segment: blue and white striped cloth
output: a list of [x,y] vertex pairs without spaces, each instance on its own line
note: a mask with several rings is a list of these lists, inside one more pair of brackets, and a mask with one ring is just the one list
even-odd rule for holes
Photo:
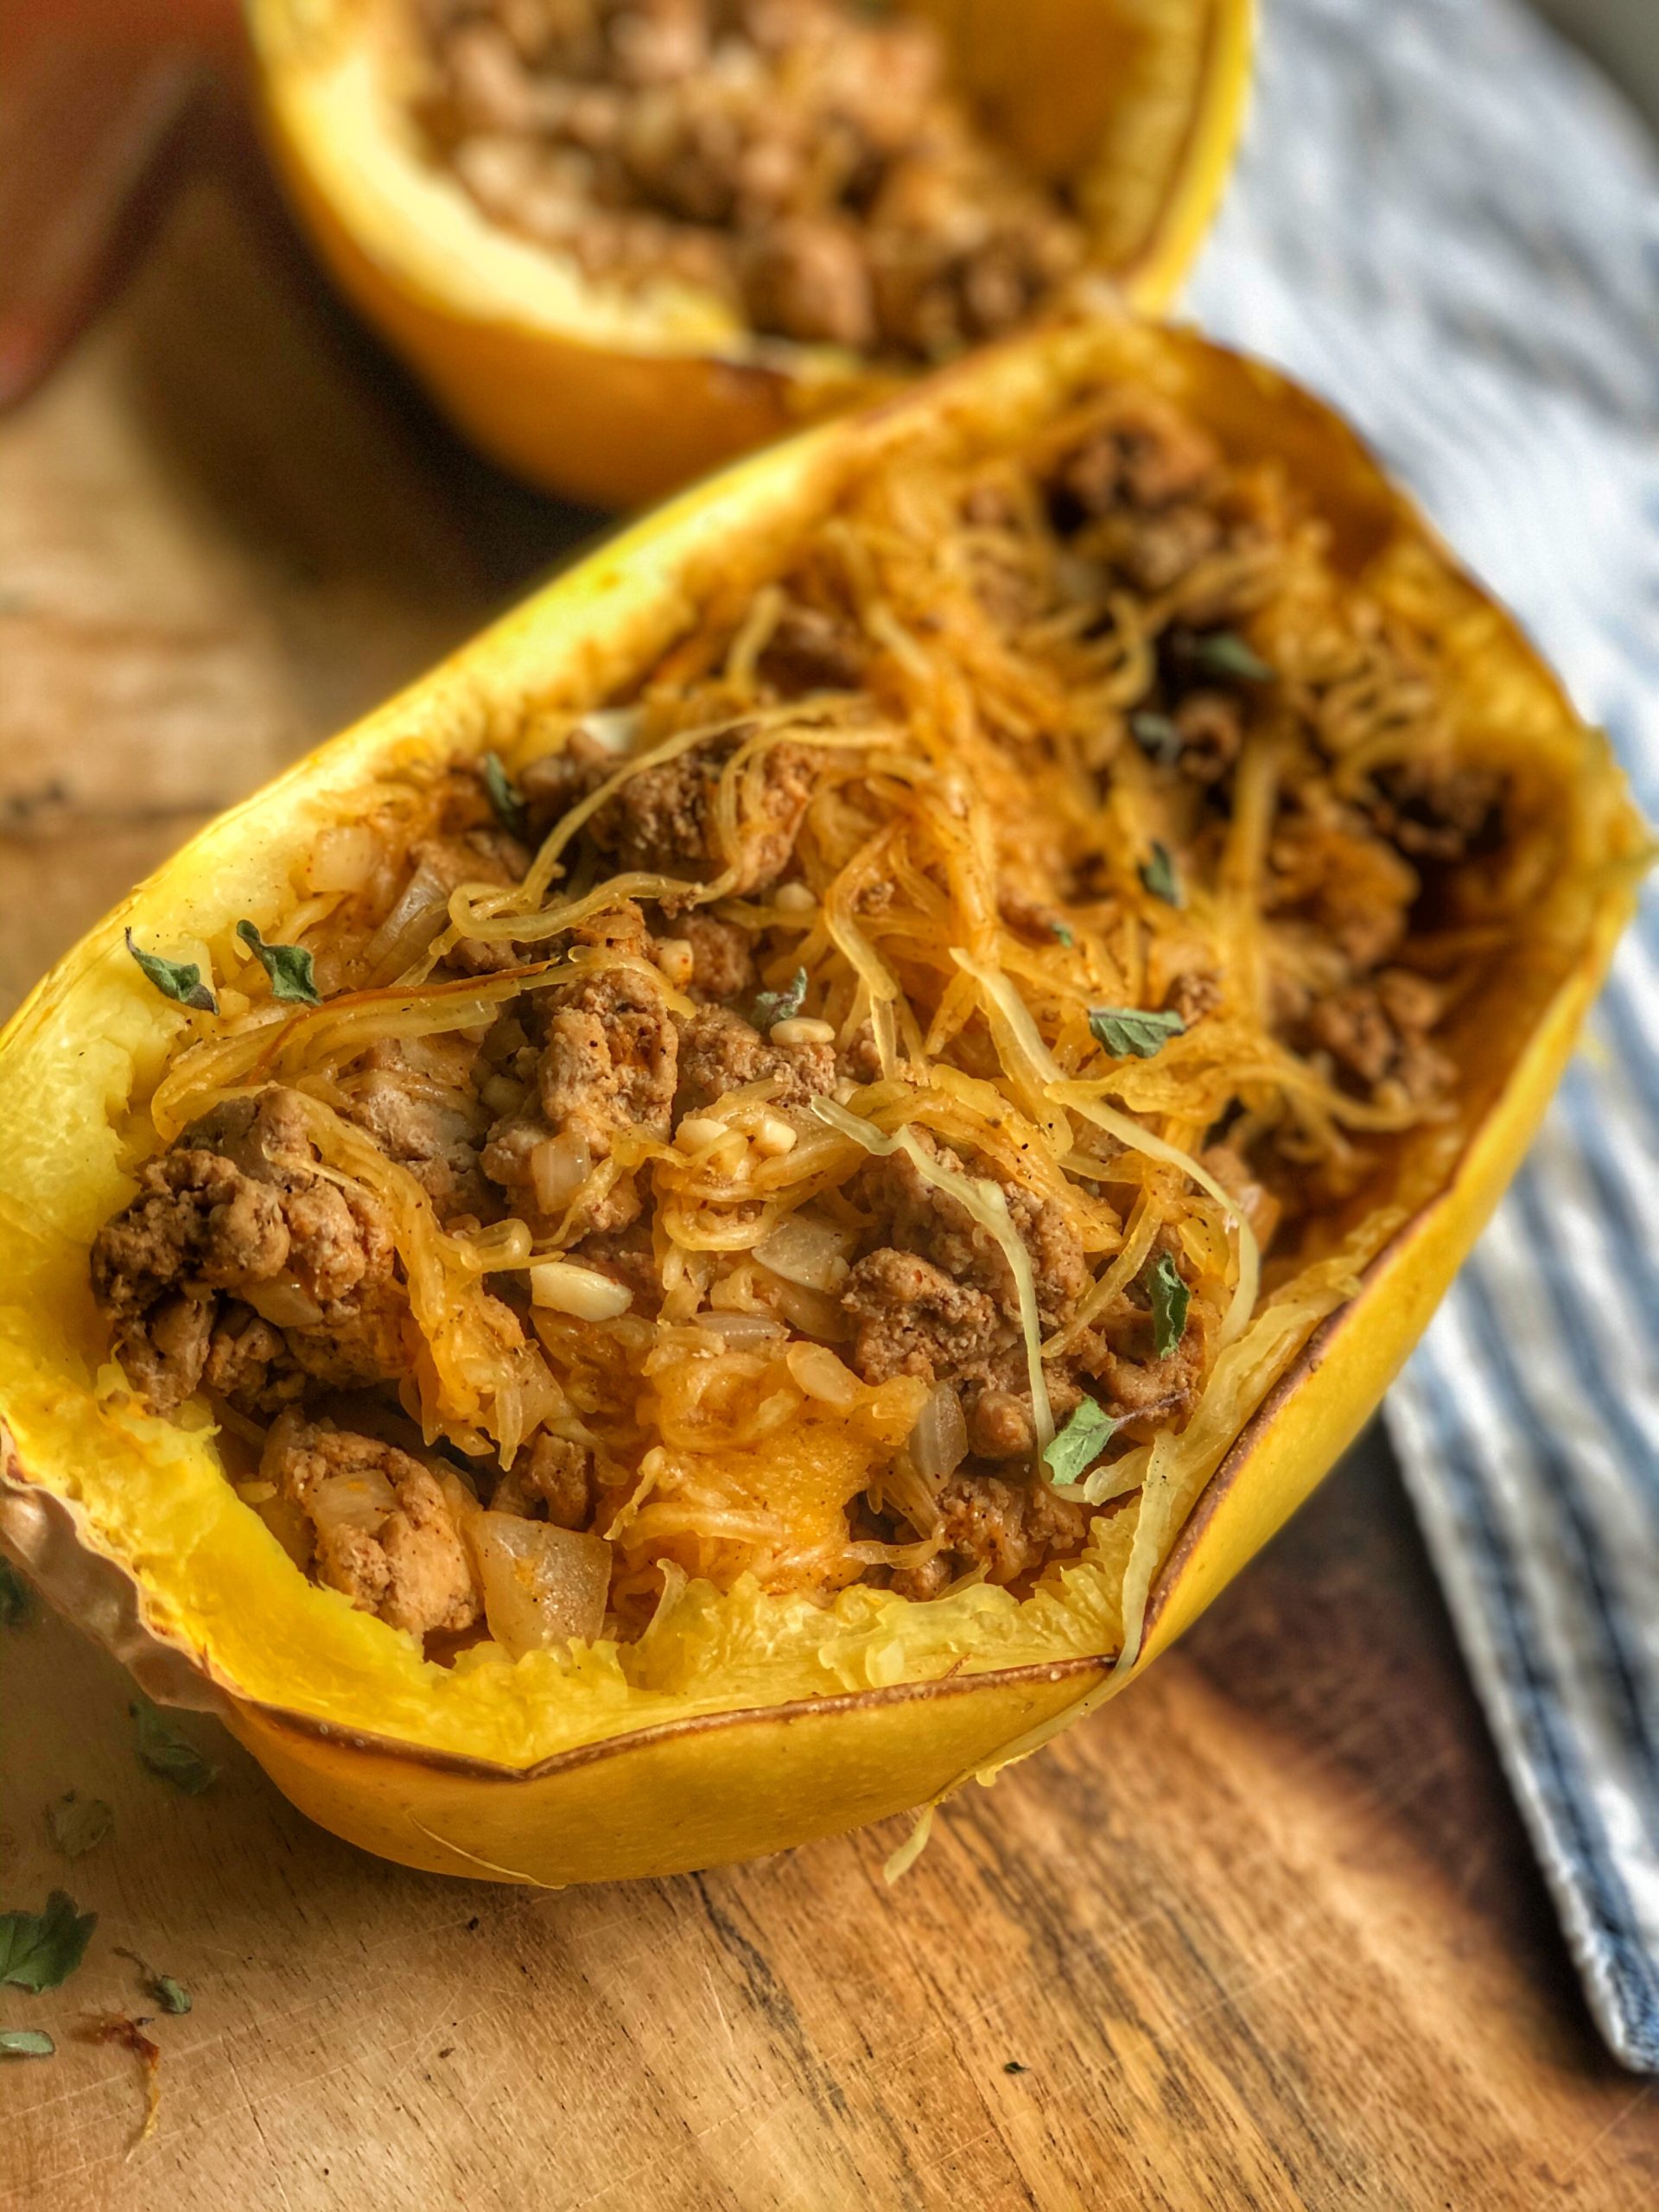
[[[1649,818],[1659,818],[1659,153],[1606,87],[1533,17],[1504,0],[1268,0],[1255,115],[1235,193],[1192,288],[1190,310],[1210,330],[1274,359],[1338,403],[1422,499],[1449,539],[1528,624],[1588,713],[1608,727]],[[1387,1404],[1388,1422],[1477,1684],[1603,2033],[1625,2065],[1659,2072],[1659,899],[1649,895],[1540,1143]]]

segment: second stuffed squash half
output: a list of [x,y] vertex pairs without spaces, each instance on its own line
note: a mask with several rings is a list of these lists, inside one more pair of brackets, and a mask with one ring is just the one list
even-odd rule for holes
[[565,7],[452,4],[452,0],[249,0],[248,13],[270,145],[298,214],[344,290],[482,450],[546,489],[610,506],[638,505],[778,435],[889,391],[945,356],[1070,306],[1113,296],[1149,313],[1166,306],[1204,238],[1230,165],[1249,79],[1250,0],[919,0],[880,11],[840,0],[586,0]]

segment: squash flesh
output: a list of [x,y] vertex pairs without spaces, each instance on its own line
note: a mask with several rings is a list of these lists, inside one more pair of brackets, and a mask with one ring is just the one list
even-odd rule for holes
[[[484,1649],[441,1669],[381,1624],[303,1582],[226,1483],[210,1440],[96,1395],[99,1343],[84,1278],[86,1244],[128,1188],[111,1121],[135,1084],[153,1076],[177,1019],[134,981],[120,927],[206,937],[277,910],[294,861],[388,760],[486,741],[527,699],[576,706],[607,693],[668,642],[715,575],[766,564],[855,458],[904,430],[902,406],[753,461],[608,546],[405,695],[202,835],[73,952],[13,1020],[0,1052],[0,1402],[10,1440],[0,1496],[0,1536],[136,1654],[182,1659],[188,1692],[226,1703],[236,1727],[300,1802],[341,1832],[413,1863],[456,1869],[457,1851],[508,1875],[556,1881],[658,1870],[772,1847],[915,1802],[1073,1705],[1117,1642],[1109,1575],[1084,1562],[1026,1604],[988,1589],[907,1607],[870,1590],[845,1592],[830,1612],[743,1591],[681,1618],[660,1649],[530,1655],[515,1666]],[[1559,763],[1575,816],[1574,859],[1537,934],[1481,1014],[1480,1127],[1456,1160],[1427,1140],[1401,1162],[1404,1224],[1349,1306],[1222,1466],[1154,1592],[1141,1664],[1184,1626],[1312,1486],[1371,1408],[1520,1154],[1632,901],[1641,837],[1611,761],[1509,624],[1434,553],[1416,520],[1329,415],[1265,372],[1188,337],[1111,325],[1020,344],[952,372],[906,406],[959,408],[966,418],[1035,417],[1084,369],[1163,381],[1229,434],[1289,454],[1355,560],[1408,556],[1424,564],[1467,696]],[[724,1780],[681,1839],[659,1834],[652,1793],[678,1764]],[[90,1553],[108,1569],[95,1596],[79,1580]],[[575,1808],[603,1804],[585,1839]],[[340,1733],[384,1746],[348,1755]]]

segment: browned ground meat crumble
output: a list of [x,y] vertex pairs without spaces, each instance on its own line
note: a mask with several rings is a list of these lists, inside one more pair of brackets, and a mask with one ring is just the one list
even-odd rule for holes
[[[874,19],[851,0],[421,0],[430,79],[416,111],[429,144],[492,220],[575,256],[589,277],[627,284],[668,277],[714,292],[761,334],[930,359],[1015,326],[1082,264],[1084,235],[1055,194],[1031,182],[979,129],[945,82],[944,44],[925,21]],[[824,665],[810,623],[779,651]]]

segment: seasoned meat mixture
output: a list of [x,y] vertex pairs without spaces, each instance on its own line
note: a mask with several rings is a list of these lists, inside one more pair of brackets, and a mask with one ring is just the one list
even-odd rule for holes
[[[928,360],[1013,328],[1082,265],[1084,234],[1055,194],[1030,181],[980,129],[946,80],[943,43],[925,21],[874,16],[852,0],[420,0],[429,61],[417,115],[429,145],[492,220],[575,257],[589,278],[630,286],[673,281],[715,294],[760,334]],[[810,683],[845,662],[808,621],[778,640],[777,657]]]

